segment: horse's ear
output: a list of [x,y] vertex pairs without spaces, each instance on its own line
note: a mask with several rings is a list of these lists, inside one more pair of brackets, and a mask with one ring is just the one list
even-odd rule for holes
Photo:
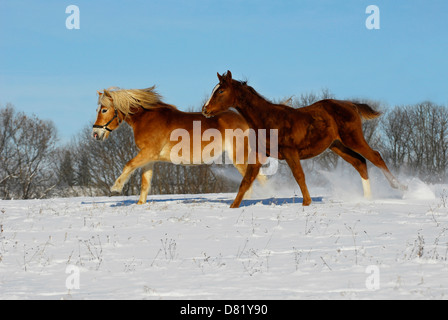
[[221,84],[223,77],[223,76],[220,75],[218,71],[217,76],[219,80]]
[[108,90],[104,89],[104,95],[108,97],[111,97],[110,92],[109,94]]
[[100,97],[103,93],[97,90],[97,93]]
[[232,74],[230,70],[228,70],[226,74],[227,81],[233,80],[232,79]]

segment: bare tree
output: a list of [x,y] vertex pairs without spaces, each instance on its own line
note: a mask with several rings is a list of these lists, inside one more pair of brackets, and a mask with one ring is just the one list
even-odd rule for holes
[[429,102],[425,102],[414,105],[400,106],[394,108],[387,113],[382,122],[384,148],[387,153],[386,158],[395,168],[399,168],[415,175],[428,182],[440,182],[445,181],[447,177],[448,155],[448,108]]
[[410,138],[412,131],[411,121],[409,111],[404,107],[395,107],[387,112],[382,119],[381,126],[383,134],[384,155],[386,160],[392,168],[397,169],[401,167],[408,162],[409,158],[410,143]]
[[[109,190],[127,162],[135,156],[137,152],[135,144],[132,130],[127,124],[123,124],[118,129],[111,133],[110,138],[103,142],[94,141],[91,137],[91,126],[86,126],[82,131],[74,143],[73,151],[74,155],[73,163],[74,161],[75,180],[76,184],[79,188],[80,195],[110,195]],[[125,186],[123,193],[125,195],[137,194],[140,187],[140,179],[138,175],[134,175]]]
[[62,152],[62,157],[58,172],[58,179],[60,183],[69,187],[73,187],[75,183],[75,178],[72,154],[70,150],[67,149]]
[[56,185],[56,180],[53,172],[50,168],[52,164],[52,156],[55,149],[56,141],[56,128],[52,122],[42,120],[33,115],[29,116],[23,113],[16,113],[12,105],[9,105],[0,111],[0,121],[2,124],[2,129],[0,133],[0,187],[1,197],[5,199],[14,198],[28,199],[31,198],[40,198],[46,196]]
[[434,182],[444,180],[446,176],[448,141],[448,112],[446,108],[434,104],[430,102],[424,102],[413,106],[409,111],[411,118],[411,132],[410,139],[409,161],[412,167],[419,170],[419,175],[426,180]]

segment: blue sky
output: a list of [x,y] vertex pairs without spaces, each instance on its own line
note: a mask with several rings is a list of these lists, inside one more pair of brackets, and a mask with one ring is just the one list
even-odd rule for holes
[[[156,85],[167,103],[175,104],[181,109],[200,106],[217,82],[216,72],[231,70],[235,78],[246,79],[259,92],[268,98],[275,99],[328,88],[339,98],[367,98],[379,100],[391,106],[415,103],[428,100],[448,106],[448,1],[444,0],[343,0],[339,1],[319,0],[212,0],[102,1],[60,0],[48,1],[2,0],[0,4],[0,107],[10,102],[18,109],[55,122],[62,141],[68,141],[94,120],[97,100],[96,91],[112,86],[127,88],[141,88]],[[374,4],[380,9],[380,30],[368,30],[365,25],[367,6]],[[79,6],[80,13],[80,30],[67,30],[65,23],[68,15],[65,11],[70,4]]]

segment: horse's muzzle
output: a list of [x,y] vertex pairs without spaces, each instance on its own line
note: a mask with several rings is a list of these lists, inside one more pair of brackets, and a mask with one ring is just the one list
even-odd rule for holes
[[102,129],[94,128],[92,131],[92,138],[98,141],[102,141],[106,139],[106,133],[104,129]]
[[202,109],[202,113],[206,118],[210,118],[214,116],[212,112],[208,111],[206,107],[204,106]]

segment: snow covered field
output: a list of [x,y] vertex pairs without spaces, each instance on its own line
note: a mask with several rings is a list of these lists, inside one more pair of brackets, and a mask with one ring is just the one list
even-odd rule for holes
[[240,209],[228,209],[234,194],[151,196],[147,205],[135,206],[136,197],[112,197],[11,201],[0,201],[0,299],[447,299],[448,292],[448,185],[428,186],[417,180],[410,180],[407,194],[391,193],[387,184],[377,183],[373,190],[377,195],[372,201],[361,199],[360,181],[351,188],[334,184],[325,189],[309,188],[315,201],[310,207],[302,208],[296,189],[287,193],[278,191],[276,197],[255,195],[265,202],[246,201]]

